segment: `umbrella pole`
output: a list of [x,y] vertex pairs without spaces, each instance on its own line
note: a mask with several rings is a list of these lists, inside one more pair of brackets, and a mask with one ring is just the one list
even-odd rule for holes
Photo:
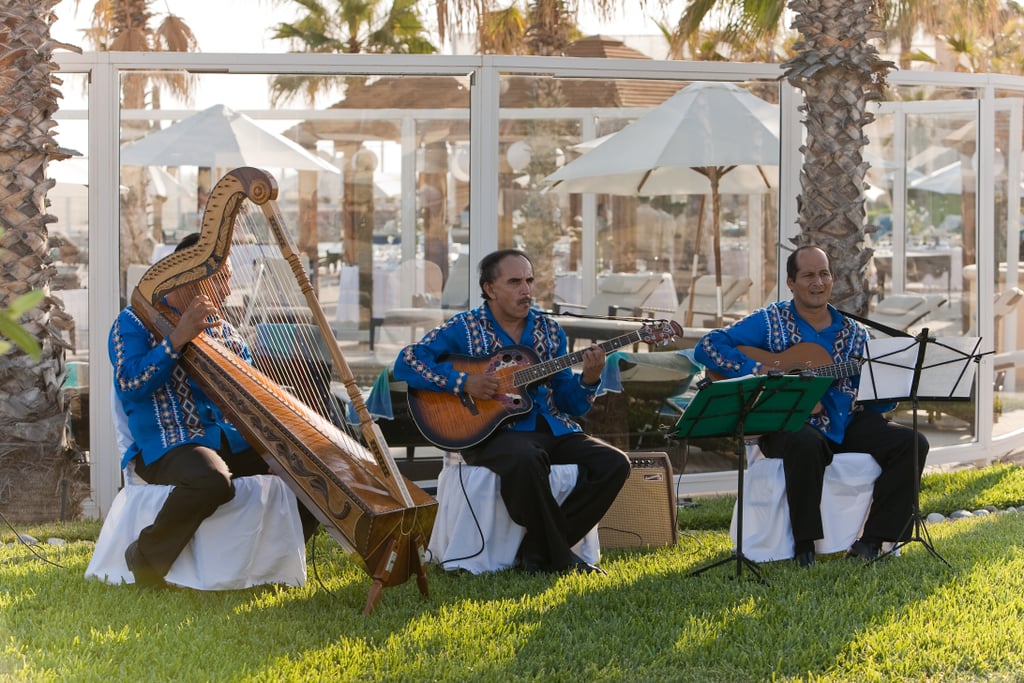
[[705,195],[701,195],[700,206],[698,217],[698,223],[691,270],[691,278],[689,286],[689,293],[687,310],[684,325],[688,327],[693,325],[694,303],[701,243],[705,204]]
[[721,326],[723,319],[722,277],[721,268],[720,218],[720,196],[719,191],[720,169],[716,167],[710,167],[708,175],[711,185],[713,224],[713,247],[715,263],[716,298],[716,326]]

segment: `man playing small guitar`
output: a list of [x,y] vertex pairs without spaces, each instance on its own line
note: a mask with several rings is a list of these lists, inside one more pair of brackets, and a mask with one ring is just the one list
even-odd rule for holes
[[856,404],[860,376],[856,369],[868,339],[868,330],[829,305],[833,284],[828,255],[819,247],[803,246],[791,253],[787,261],[787,281],[793,300],[770,304],[725,329],[711,331],[698,342],[693,356],[713,375],[733,377],[767,372],[822,368],[824,373],[837,378],[800,431],[763,434],[759,445],[767,458],[782,458],[794,541],[794,555],[799,566],[808,567],[815,563],[814,541],[823,537],[820,507],[825,468],[831,463],[834,452],[869,452],[883,470],[875,483],[871,507],[860,538],[851,547],[846,556],[871,560],[879,556],[883,541],[909,541],[916,492],[928,450],[928,441],[918,433],[918,468],[914,468],[914,429],[887,420],[883,414],[892,410],[895,404]]
[[[487,467],[499,475],[501,496],[512,519],[527,530],[518,553],[519,566],[527,571],[605,573],[602,569],[579,558],[570,549],[601,520],[628,477],[630,466],[626,454],[602,441],[584,434],[574,418],[587,412],[593,403],[605,361],[605,351],[596,344],[582,352],[582,374],[574,374],[568,362],[544,381],[524,385],[528,396],[513,401],[529,407],[526,413],[515,414],[482,440],[464,439],[461,454],[468,464]],[[519,250],[505,249],[484,256],[479,267],[483,305],[459,314],[401,351],[395,363],[394,378],[409,384],[411,411],[413,394],[433,394],[453,403],[453,421],[469,421],[507,395],[494,365],[517,365],[529,354],[544,363],[566,357],[567,339],[559,324],[532,307],[533,267],[529,258]],[[551,464],[574,464],[580,467],[576,487],[560,507],[551,493],[548,477]],[[490,360],[476,369],[453,362],[453,357]]]

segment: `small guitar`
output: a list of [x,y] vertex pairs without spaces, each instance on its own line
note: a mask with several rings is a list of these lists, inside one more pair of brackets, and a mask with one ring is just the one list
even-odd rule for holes
[[[836,363],[825,348],[815,343],[801,342],[779,353],[770,352],[757,347],[743,346],[736,347],[741,353],[762,364],[762,372],[779,371],[785,374],[796,374],[808,372],[816,376],[826,376],[836,378],[843,378],[859,374],[862,361],[852,360]],[[706,374],[713,380],[723,379],[723,376],[709,369]]]
[[[467,395],[457,396],[453,393],[409,388],[407,396],[411,417],[426,440],[445,450],[460,450],[480,443],[509,418],[527,413],[532,409],[533,401],[526,388],[545,378],[582,362],[584,349],[542,363],[532,348],[519,345],[502,347],[490,356],[477,358],[463,355],[451,355],[444,359],[460,371],[472,374],[486,373],[498,378],[499,386],[493,399],[477,400]],[[642,341],[649,344],[665,343],[683,334],[683,328],[676,322],[663,320],[644,324],[639,330],[598,344],[606,353]]]

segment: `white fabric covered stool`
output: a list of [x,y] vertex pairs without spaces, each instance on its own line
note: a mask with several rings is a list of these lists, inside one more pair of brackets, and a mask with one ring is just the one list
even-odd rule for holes
[[[500,494],[498,476],[486,467],[465,465],[458,453],[447,454],[438,481],[436,496],[439,504],[428,548],[432,561],[441,565],[444,570],[464,569],[474,574],[503,570],[513,566],[518,548],[525,534],[525,529],[511,520]],[[575,487],[578,470],[575,465],[553,465],[549,477],[553,494],[559,503],[563,502]],[[585,561],[596,564],[601,557],[597,526],[573,549]]]
[[[171,584],[201,590],[229,590],[274,583],[295,586],[304,585],[307,575],[304,538],[296,498],[283,480],[273,474],[235,478],[235,497],[204,520],[190,542],[175,561],[165,578]],[[110,583],[134,583],[134,577],[127,567],[124,557],[126,547],[138,538],[139,532],[153,521],[173,486],[146,484],[129,464],[124,473],[126,485],[118,492],[105,519],[85,576]],[[123,452],[131,442],[123,410],[115,395],[112,401],[118,443]]]
[[[171,584],[201,590],[229,590],[274,583],[295,586],[304,585],[306,578],[305,545],[295,496],[281,479],[272,475],[259,475],[235,479],[236,495],[202,523],[193,538],[175,561],[165,578]],[[101,530],[85,576],[111,583],[134,583],[134,579],[125,562],[124,553],[128,545],[137,539],[140,531],[151,524],[173,486],[128,483],[116,496]]]
[[[766,562],[792,558],[794,541],[790,521],[782,459],[765,458],[756,445],[747,445],[748,467],[744,474],[742,555],[755,562]],[[825,471],[821,506],[824,537],[815,542],[816,554],[827,554],[845,551],[858,538],[872,499],[874,483],[882,469],[868,453],[837,453]],[[737,538],[735,506],[730,532],[734,545]]]

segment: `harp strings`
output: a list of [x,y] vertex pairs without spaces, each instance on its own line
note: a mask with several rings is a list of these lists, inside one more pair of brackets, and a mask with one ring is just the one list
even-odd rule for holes
[[314,420],[308,425],[348,452],[372,461],[372,457],[360,443],[358,428],[347,419],[347,404],[342,398],[345,394],[325,345],[336,343],[333,336],[326,340],[314,320],[308,304],[288,263],[271,237],[265,216],[253,203],[246,201],[235,222],[232,245],[228,255],[229,269],[222,269],[212,277],[230,278],[230,295],[226,304],[226,315],[246,341],[253,356],[253,364],[295,398],[303,403],[321,418],[318,423]]

